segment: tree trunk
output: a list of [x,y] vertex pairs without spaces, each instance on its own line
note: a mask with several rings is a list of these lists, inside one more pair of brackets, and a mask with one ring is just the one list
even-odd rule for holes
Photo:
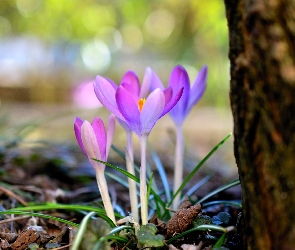
[[242,187],[243,211],[245,225],[244,232],[247,244],[245,248],[262,250],[275,249],[295,249],[295,0],[224,0],[225,4],[229,30],[230,47],[229,56],[231,64],[230,72],[231,76],[231,89],[230,96],[234,122],[234,150]]

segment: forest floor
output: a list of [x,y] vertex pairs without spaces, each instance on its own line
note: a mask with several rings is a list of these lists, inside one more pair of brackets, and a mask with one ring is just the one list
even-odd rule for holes
[[[22,119],[22,125],[27,124],[24,128],[14,128],[14,132],[27,133],[21,140],[5,137],[0,149],[0,202],[0,210],[4,211],[9,209],[32,204],[41,204],[45,202],[52,202],[62,204],[88,204],[100,206],[100,198],[93,170],[73,138],[72,124],[75,116],[70,114],[49,122],[44,120],[31,128],[28,124],[32,124],[33,117],[38,117],[38,121],[43,120],[40,108],[32,107],[22,107],[13,106],[15,116],[10,118],[9,124],[14,124],[24,112],[32,117]],[[36,216],[22,215],[0,215],[0,248],[5,250],[24,249],[70,249],[75,229],[62,223]],[[184,132],[187,143],[185,153],[185,169],[184,176],[188,175],[192,170],[215,145],[231,132],[231,122],[225,122],[230,116],[223,118],[210,108],[198,111],[184,128]],[[217,188],[238,177],[233,158],[232,145],[232,140],[229,140],[211,157],[190,181],[188,185],[184,188],[184,192],[204,178],[210,175],[210,180],[190,196],[190,200],[198,200]],[[242,238],[239,229],[239,215],[241,211],[239,207],[221,204],[204,207],[197,213],[197,217],[221,222],[218,224],[225,227],[235,226],[235,230],[228,233],[226,242],[222,249],[242,249]],[[169,132],[171,124],[166,120],[160,124],[158,129],[165,132],[156,132],[151,135],[151,142],[163,163],[170,184],[173,178],[173,134]],[[215,242],[221,237],[223,233],[208,230],[204,231],[195,231],[174,241],[171,245],[162,249],[188,249],[192,250],[211,249]],[[108,179],[112,199],[122,211],[127,214],[130,210],[128,189],[112,179]],[[235,186],[212,197],[208,201],[218,201],[222,200],[240,202],[241,198],[241,191],[239,186]],[[55,210],[53,211],[37,211],[79,223],[80,223],[84,215],[80,213],[63,210]],[[188,224],[186,230],[193,227],[193,222],[186,218],[186,209],[192,208],[194,204],[187,204],[182,206],[182,210],[176,211],[176,222],[185,220]],[[154,217],[152,221],[157,227],[159,232],[168,239],[167,230],[171,230],[167,221],[161,224],[159,218]],[[109,158],[109,162],[124,169],[124,161],[113,151]],[[46,112],[49,120],[56,115],[56,110],[49,108]],[[84,113],[80,112],[79,117],[91,120],[93,112]],[[151,165],[151,169],[155,174],[155,180],[159,185],[162,181],[157,175],[155,166]],[[119,148],[124,149],[122,135],[118,133],[116,137],[119,142]],[[114,244],[112,249],[126,249],[126,247],[120,247]],[[139,163],[139,155],[136,151],[135,161]],[[164,139],[155,143],[159,135]],[[6,130],[8,134],[13,132]]]

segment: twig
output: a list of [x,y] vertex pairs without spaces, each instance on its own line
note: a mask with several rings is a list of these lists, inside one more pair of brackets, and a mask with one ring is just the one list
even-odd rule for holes
[[0,186],[0,191],[4,192],[7,196],[9,196],[13,198],[25,206],[28,206],[27,202],[25,201],[19,196],[10,190],[2,186]]

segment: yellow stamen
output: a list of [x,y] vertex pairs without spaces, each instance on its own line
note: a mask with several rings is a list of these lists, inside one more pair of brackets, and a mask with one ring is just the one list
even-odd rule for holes
[[138,102],[138,108],[140,112],[141,112],[146,100],[145,98],[141,98]]

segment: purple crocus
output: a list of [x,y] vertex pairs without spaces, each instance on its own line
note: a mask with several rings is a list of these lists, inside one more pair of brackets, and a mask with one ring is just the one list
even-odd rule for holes
[[[179,89],[183,88],[183,92],[182,96],[178,102],[175,106],[169,113],[176,125],[181,125],[195,104],[199,101],[203,94],[206,88],[207,72],[207,66],[203,66],[199,72],[192,86],[190,86],[190,81],[187,72],[183,66],[177,65],[172,71],[170,77],[168,86],[172,89],[173,93],[179,91]],[[163,83],[158,79],[152,83],[151,89],[159,88],[164,89]]]
[[132,71],[127,71],[123,77],[120,86],[115,88],[111,82],[100,76],[97,76],[94,86],[94,89],[98,99],[104,106],[120,119],[127,124],[130,129],[136,133],[140,140],[141,156],[140,183],[141,220],[143,225],[147,224],[148,220],[147,188],[146,185],[146,146],[147,138],[151,131],[157,120],[163,116],[173,108],[181,97],[183,90],[183,86],[173,93],[173,89],[171,88],[164,89],[156,88],[149,94],[148,93],[153,81],[158,78],[154,72],[149,68],[147,67],[142,85],[141,87],[137,75]]
[[108,217],[115,223],[115,218],[114,213],[108,191],[107,183],[105,179],[104,173],[105,165],[102,163],[92,159],[97,159],[106,162],[115,129],[115,115],[110,115],[109,122],[108,131],[106,132],[103,121],[100,118],[96,117],[91,124],[87,120],[84,121],[77,117],[76,118],[74,124],[74,129],[77,141],[80,147],[87,157],[94,168],[96,172],[96,176],[98,185],[101,195],[106,212]]
[[[204,66],[199,72],[191,88],[190,82],[186,69],[180,65],[177,65],[172,71],[169,81],[168,87],[171,88],[173,93],[179,91],[179,89],[183,88],[183,92],[182,96],[178,102],[174,107],[169,113],[171,117],[176,125],[176,140],[175,159],[174,182],[174,193],[179,192],[174,199],[172,208],[177,211],[178,208],[181,194],[178,190],[182,183],[183,175],[183,153],[184,143],[182,130],[182,126],[186,118],[193,107],[199,100],[202,96],[206,88],[207,70],[207,66]],[[163,90],[164,88],[163,84],[159,79],[155,78],[151,86],[151,90],[159,88]]]
[[176,91],[174,93],[172,88],[162,89],[154,89],[148,96],[148,91],[152,82],[155,77],[155,73],[149,68],[147,68],[144,78],[143,83],[141,88],[137,75],[132,71],[128,71],[124,76],[119,87],[115,88],[111,82],[101,76],[97,76],[94,86],[95,93],[100,102],[111,112],[124,122],[137,134],[139,138],[150,133],[157,120],[163,116],[173,108],[180,98],[184,89],[181,87]]

